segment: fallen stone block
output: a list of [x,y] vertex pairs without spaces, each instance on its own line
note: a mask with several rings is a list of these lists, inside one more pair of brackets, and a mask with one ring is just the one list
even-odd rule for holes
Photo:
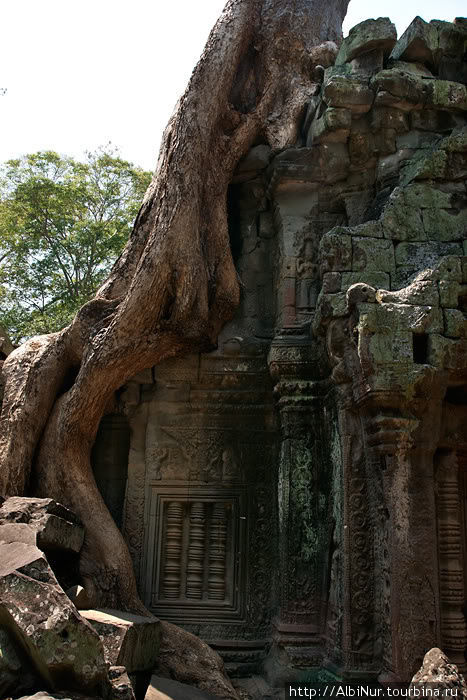
[[35,545],[40,549],[47,551],[54,551],[58,550],[74,552],[79,552],[82,546],[84,535],[84,529],[75,515],[70,510],[51,499],[46,499],[19,497],[12,497],[5,500],[0,508],[0,541],[7,542],[22,542]]
[[125,667],[119,666],[117,667],[111,667],[109,670],[109,676],[110,688],[106,694],[106,700],[135,700],[133,688]]
[[200,690],[192,686],[180,683],[171,679],[167,679],[153,674],[148,689],[145,696],[145,700],[218,700],[218,696]]
[[34,686],[37,679],[33,674],[24,668],[23,659],[21,651],[11,638],[7,630],[0,628],[0,698],[10,697],[14,691],[16,693],[25,692]]
[[129,673],[152,670],[155,666],[160,643],[161,633],[160,621],[155,618],[150,618],[114,610],[107,609],[105,610],[82,610],[81,615],[87,622],[91,624],[99,636],[103,644],[106,661],[112,666],[124,666]]
[[433,688],[451,691],[444,697],[462,697],[467,698],[467,685],[465,679],[459,671],[456,665],[450,663],[448,657],[438,648],[433,648],[425,654],[422,666],[412,679],[409,690],[427,688],[428,692],[432,692]]
[[37,547],[23,543],[0,543],[0,626],[9,632],[10,637],[22,650],[28,660],[28,664],[43,681],[46,686],[53,689],[68,688],[86,693],[95,694],[108,684],[107,669],[103,647],[96,632],[80,615],[59,585],[44,555]]

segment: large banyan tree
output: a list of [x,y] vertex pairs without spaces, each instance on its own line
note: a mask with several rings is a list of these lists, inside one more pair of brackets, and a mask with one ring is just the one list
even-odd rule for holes
[[220,328],[231,317],[239,301],[239,284],[230,249],[227,219],[227,189],[238,162],[254,144],[265,143],[277,151],[296,143],[306,103],[315,90],[316,64],[329,47],[316,48],[326,41],[339,41],[348,0],[229,0],[209,37],[203,53],[165,131],[155,175],[142,204],[131,237],[108,278],[91,301],[84,305],[69,326],[57,333],[30,339],[9,355],[3,366],[5,388],[1,419],[0,458],[0,494],[9,495],[31,494],[52,497],[69,506],[81,517],[87,531],[79,569],[89,598],[95,606],[141,610],[128,549],[97,489],[90,464],[90,454],[99,424],[115,391],[134,374],[169,357],[213,348]]

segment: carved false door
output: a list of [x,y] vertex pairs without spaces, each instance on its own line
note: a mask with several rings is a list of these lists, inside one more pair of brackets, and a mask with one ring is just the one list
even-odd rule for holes
[[148,570],[147,589],[149,593],[147,604],[157,614],[176,621],[184,621],[212,619],[230,619],[238,617],[242,612],[241,580],[243,576],[242,564],[239,552],[244,549],[244,532],[242,527],[244,504],[243,494],[239,491],[221,496],[214,496],[204,487],[184,488],[173,486],[153,486],[151,501],[151,528],[150,539],[153,558]]

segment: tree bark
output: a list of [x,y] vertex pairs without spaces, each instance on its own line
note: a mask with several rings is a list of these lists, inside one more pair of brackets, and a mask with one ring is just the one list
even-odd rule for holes
[[230,319],[239,301],[239,285],[230,249],[227,222],[227,189],[237,164],[254,143],[267,143],[277,150],[296,143],[303,110],[314,89],[311,52],[321,41],[339,41],[348,0],[230,0],[210,35],[203,54],[164,134],[156,172],[144,199],[128,244],[94,299],[82,308],[72,324],[57,334],[33,338],[12,353],[3,364],[5,390],[1,417],[0,458],[0,494],[21,494],[29,489],[56,499],[71,507],[82,519],[87,531],[81,559],[81,571],[88,594],[95,605],[142,611],[126,545],[105,506],[97,488],[90,465],[90,453],[102,415],[115,390],[136,373],[171,356],[213,348],[222,325]]

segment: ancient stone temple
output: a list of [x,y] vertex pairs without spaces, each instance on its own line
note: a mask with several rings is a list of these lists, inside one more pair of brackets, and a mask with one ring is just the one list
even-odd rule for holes
[[121,389],[117,411],[104,418],[94,450],[96,480],[130,547],[143,601],[155,614],[193,631],[221,652],[231,675],[265,674],[272,684],[325,670],[345,678],[409,679],[431,647],[439,645],[452,661],[466,671],[467,529],[467,29],[466,20],[425,22],[417,17],[399,40],[389,19],[369,20],[351,30],[332,65],[317,68],[316,89],[303,117],[302,141],[293,148],[274,154],[267,145],[257,144],[240,165],[230,189],[229,210],[232,248],[242,285],[242,301],[235,318],[222,332],[216,352],[167,362],[136,377]]

